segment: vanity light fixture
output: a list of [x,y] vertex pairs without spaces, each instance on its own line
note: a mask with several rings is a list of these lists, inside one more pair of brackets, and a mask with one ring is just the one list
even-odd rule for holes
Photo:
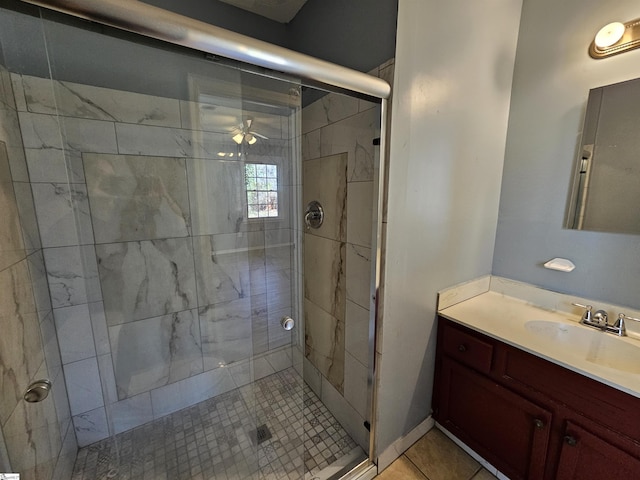
[[600,59],[635,49],[640,47],[640,18],[625,23],[617,22],[610,23],[601,28],[597,33],[589,48],[589,53],[592,58],[596,59]]

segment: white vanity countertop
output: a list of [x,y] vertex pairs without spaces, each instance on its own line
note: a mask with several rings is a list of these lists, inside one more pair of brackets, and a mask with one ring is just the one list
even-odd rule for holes
[[[621,338],[579,324],[580,317],[566,312],[548,310],[531,304],[522,300],[492,291],[488,291],[469,299],[440,310],[439,315],[508,344],[562,366],[617,389],[640,398],[640,341],[628,338]],[[590,362],[584,354],[580,354],[567,343],[558,343],[536,334],[524,326],[527,322],[532,320],[557,322],[565,324],[572,328],[586,329],[594,334],[592,343],[595,348],[590,348]],[[600,343],[610,341],[602,336],[611,337],[616,341],[630,344],[628,349],[632,351],[631,345],[638,347],[638,355],[633,354],[634,359],[625,360],[626,369],[633,371],[623,371],[593,363],[598,361],[598,347]]]

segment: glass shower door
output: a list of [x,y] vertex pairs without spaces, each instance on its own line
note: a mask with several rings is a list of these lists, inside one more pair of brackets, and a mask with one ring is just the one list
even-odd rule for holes
[[118,32],[95,33],[80,22],[58,23],[58,17],[44,12],[42,20],[17,14],[19,29],[42,34],[50,72],[32,65],[42,54],[35,45],[22,49],[19,34],[4,48],[15,49],[22,61],[14,65],[13,82],[19,102],[18,110],[47,273],[64,377],[69,397],[68,420],[80,448],[76,465],[90,479],[106,475],[117,478],[193,478],[303,478],[302,382],[292,367],[292,333],[281,326],[282,317],[298,318],[294,297],[295,248],[292,228],[298,155],[295,134],[300,106],[299,85],[216,64],[196,52],[173,50]]

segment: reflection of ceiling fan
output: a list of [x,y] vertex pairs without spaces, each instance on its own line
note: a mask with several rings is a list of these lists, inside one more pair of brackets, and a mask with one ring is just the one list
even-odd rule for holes
[[256,143],[258,137],[267,141],[269,138],[252,130],[251,127],[253,122],[253,118],[248,117],[233,131],[233,135],[232,139],[239,145],[244,141],[250,145]]

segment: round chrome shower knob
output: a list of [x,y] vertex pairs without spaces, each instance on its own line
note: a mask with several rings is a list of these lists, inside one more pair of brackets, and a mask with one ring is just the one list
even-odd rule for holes
[[288,316],[286,316],[281,319],[281,324],[284,330],[289,331],[293,329],[295,324],[295,323],[294,319]]

